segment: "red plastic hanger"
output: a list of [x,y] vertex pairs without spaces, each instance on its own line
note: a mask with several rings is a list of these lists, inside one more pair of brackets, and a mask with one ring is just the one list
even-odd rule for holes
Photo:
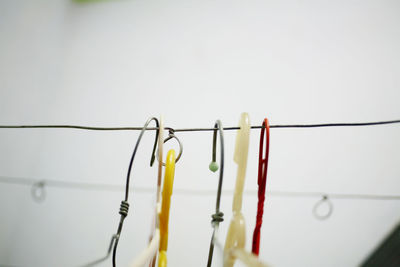
[[[258,178],[258,203],[257,210],[256,223],[253,235],[252,247],[252,251],[255,255],[259,255],[260,233],[262,222],[264,208],[265,192],[266,187],[268,163],[269,155],[269,150],[270,132],[269,123],[266,117],[263,122],[263,126],[261,130],[260,138],[259,155]],[[265,154],[263,159],[264,135],[266,139]],[[266,129],[266,135],[264,134]]]

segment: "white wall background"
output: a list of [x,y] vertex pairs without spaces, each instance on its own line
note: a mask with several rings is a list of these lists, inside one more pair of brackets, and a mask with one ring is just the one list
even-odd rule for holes
[[[215,120],[220,118],[225,126],[235,126],[242,110],[250,113],[252,124],[260,124],[267,115],[272,124],[369,121],[400,118],[400,2],[387,0],[347,1],[199,1],[177,0],[161,1],[121,0],[81,4],[66,0],[0,1],[0,124],[75,124],[105,126],[141,126],[149,116],[164,114],[168,127],[212,127]],[[28,186],[0,184],[0,264],[23,266],[77,266],[103,255],[119,219],[118,208],[123,196],[122,191],[112,192],[48,188],[45,203],[34,203]],[[326,192],[388,194],[400,194],[400,126],[392,125],[373,127],[316,129],[272,129],[270,163],[267,190],[319,191]],[[357,266],[400,220],[400,201],[334,200],[334,213],[328,221],[318,221],[312,217],[311,210],[318,198],[297,199],[267,196],[260,257],[272,266]],[[123,184],[130,155],[138,132],[87,132],[75,130],[4,130],[0,131],[0,175],[114,184]],[[173,196],[170,220],[169,266],[205,266],[211,234],[210,217],[215,205],[215,195],[194,196],[178,193]],[[218,176],[209,172],[212,133],[179,133],[185,148],[183,157],[176,168],[175,189],[216,190]],[[145,247],[150,230],[152,194],[138,193],[130,195],[131,209],[119,244],[118,261],[123,267]],[[150,134],[145,137],[135,162],[132,186],[154,187],[156,170],[147,167],[153,138]],[[233,189],[236,167],[232,160],[235,132],[226,132],[226,162],[224,189]],[[246,190],[256,190],[258,131],[252,131]],[[244,201],[249,247],[255,220],[257,196],[247,194]],[[221,238],[225,235],[231,215],[231,195],[225,194],[222,200],[222,209],[226,215],[221,227]],[[111,266],[109,261],[101,266]]]

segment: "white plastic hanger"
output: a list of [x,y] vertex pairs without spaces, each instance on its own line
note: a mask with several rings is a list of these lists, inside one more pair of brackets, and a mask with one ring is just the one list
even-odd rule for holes
[[214,238],[214,245],[218,248],[223,252],[224,259],[227,257],[234,257],[239,260],[247,266],[252,267],[268,267],[270,266],[260,261],[260,259],[254,254],[250,252],[245,251],[244,249],[234,248],[229,249],[226,253],[224,250],[224,248],[222,244],[217,235],[215,235]]
[[153,236],[147,248],[145,249],[135,258],[130,266],[133,267],[140,267],[144,266],[149,263],[151,267],[155,262],[159,246],[160,240],[160,224],[158,215],[161,209],[161,191],[162,169],[162,163],[163,147],[164,139],[163,135],[164,129],[163,117],[161,114],[160,121],[158,139],[158,168],[157,191],[156,199],[155,222],[155,231]]
[[[245,250],[245,222],[244,217],[241,211],[242,207],[243,192],[247,163],[249,145],[250,127],[251,129],[249,117],[247,113],[242,113],[239,124],[240,130],[237,131],[234,160],[238,165],[237,175],[232,207],[233,215],[225,242],[224,253],[224,267],[232,267],[237,259],[239,259],[248,266],[255,267],[261,266],[265,267],[267,266],[251,253]],[[215,240],[216,244],[218,244],[218,240]]]

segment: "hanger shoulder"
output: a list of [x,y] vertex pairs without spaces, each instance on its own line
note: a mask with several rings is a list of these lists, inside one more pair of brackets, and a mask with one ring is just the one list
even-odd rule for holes
[[156,229],[154,236],[148,246],[134,261],[130,266],[131,267],[142,267],[153,259],[156,254],[159,247],[160,237],[160,230]]

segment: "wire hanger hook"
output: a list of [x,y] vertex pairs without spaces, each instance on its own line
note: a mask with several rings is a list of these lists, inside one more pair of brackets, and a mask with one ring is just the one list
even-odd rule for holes
[[[164,140],[164,143],[168,142],[169,140],[174,139],[176,140],[179,146],[179,152],[177,157],[176,158],[175,163],[177,163],[181,157],[183,152],[183,145],[179,139],[175,134],[175,130],[173,128],[167,127],[163,129],[165,129],[169,131],[168,137]],[[158,154],[157,152],[157,160],[160,160]],[[167,166],[166,165],[163,161],[162,164],[163,166]]]
[[214,248],[214,239],[217,233],[219,227],[219,223],[223,221],[224,213],[220,211],[220,201],[223,181],[224,163],[224,140],[223,129],[221,121],[217,120],[214,126],[215,129],[213,133],[213,143],[212,156],[212,160],[209,166],[209,168],[212,172],[216,172],[219,168],[219,167],[216,161],[217,132],[219,132],[220,140],[220,164],[219,179],[217,195],[216,204],[216,208],[215,212],[212,216],[211,215],[212,219],[211,223],[213,228],[213,232],[210,244],[207,267],[211,267]]
[[[155,121],[157,128],[159,128],[159,122],[157,118],[153,117],[147,120],[140,133],[138,138],[133,152],[130,161],[127,174],[125,192],[125,199],[121,202],[119,214],[121,215],[114,243],[113,253],[113,257],[112,261],[113,263],[113,267],[117,266],[116,265],[116,252],[124,221],[128,214],[129,206],[128,200],[129,194],[129,190],[130,176],[134,159],[139,145],[141,141],[143,135],[151,121]],[[159,133],[157,130],[156,134],[150,162],[150,166],[152,166],[154,162],[155,158],[155,154]]]

